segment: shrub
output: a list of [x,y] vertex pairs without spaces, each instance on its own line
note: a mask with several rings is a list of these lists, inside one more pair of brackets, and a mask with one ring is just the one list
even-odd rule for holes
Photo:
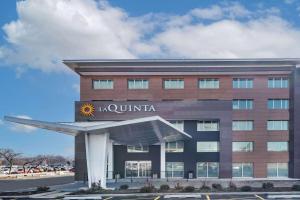
[[262,188],[266,190],[269,190],[274,188],[274,184],[270,182],[267,182],[262,184]]
[[178,183],[176,183],[175,188],[175,190],[183,190],[183,187]]
[[195,188],[196,187],[191,186],[187,186],[182,190],[185,192],[194,192]]
[[97,184],[97,182],[92,183],[91,188],[87,190],[89,191],[87,192],[96,193],[102,193],[106,190],[101,187],[101,183],[100,180]]
[[237,186],[232,182],[230,182],[228,186],[228,189],[231,191],[236,191],[237,190]]
[[149,186],[145,186],[140,189],[140,192],[143,193],[151,193],[155,191],[155,187],[152,185],[147,185]]
[[160,191],[168,191],[170,189],[169,185],[165,184],[164,184],[160,186]]
[[207,191],[211,190],[211,189],[208,185],[207,186],[205,182],[200,189],[200,190]]
[[120,186],[120,190],[126,190],[130,187],[129,186],[125,184]]
[[216,190],[222,190],[222,185],[217,183],[213,183],[215,184],[212,184],[212,188]]
[[252,187],[250,186],[244,185],[246,186],[242,186],[240,189],[242,190],[240,191],[247,192],[252,190]]
[[45,192],[49,191],[50,188],[46,186],[41,186],[37,187],[36,191],[41,192]]
[[292,186],[292,190],[296,191],[300,191],[300,185],[299,184],[295,184]]

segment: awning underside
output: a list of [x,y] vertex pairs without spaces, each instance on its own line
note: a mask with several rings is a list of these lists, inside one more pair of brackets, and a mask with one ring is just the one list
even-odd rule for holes
[[120,144],[139,145],[150,145],[158,143],[189,139],[191,136],[184,132],[176,128],[175,126],[158,116],[148,117],[136,119],[117,122],[77,122],[69,123],[49,122],[26,119],[19,118],[15,117],[10,117],[6,116],[4,119],[11,122],[27,125],[63,133],[75,136],[81,134],[98,134],[109,133],[110,139]]

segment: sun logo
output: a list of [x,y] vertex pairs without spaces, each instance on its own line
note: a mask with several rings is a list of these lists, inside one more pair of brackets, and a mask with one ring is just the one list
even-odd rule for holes
[[88,116],[94,116],[95,107],[92,105],[94,104],[86,103],[82,105],[80,109],[80,113],[84,116],[90,117]]

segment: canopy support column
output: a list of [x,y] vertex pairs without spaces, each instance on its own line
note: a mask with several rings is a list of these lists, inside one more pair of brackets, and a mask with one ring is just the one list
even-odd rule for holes
[[165,155],[165,144],[164,142],[160,144],[160,178],[163,178],[161,179],[165,178],[165,173],[166,169],[165,166],[166,162]]
[[99,134],[95,134],[87,133],[86,135],[85,133],[86,153],[87,166],[88,176],[88,186],[91,187],[93,183],[98,184],[103,188],[106,188],[106,184],[107,162],[107,148],[109,140],[109,134],[107,133]]
[[108,179],[113,179],[114,173],[114,165],[113,161],[114,163],[113,156],[113,141],[111,140],[109,140],[108,145],[107,152],[108,150],[108,157],[107,155],[108,159]]

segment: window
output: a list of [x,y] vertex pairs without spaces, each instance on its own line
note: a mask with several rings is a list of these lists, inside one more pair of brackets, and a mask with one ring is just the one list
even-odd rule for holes
[[267,166],[267,171],[268,177],[288,177],[288,163],[268,163]]
[[183,131],[184,131],[184,121],[170,121],[170,123],[180,130]]
[[288,121],[286,120],[269,120],[267,123],[267,130],[272,131],[288,130]]
[[218,89],[219,87],[219,80],[217,79],[200,79],[199,82],[199,88],[204,89]]
[[289,109],[289,100],[287,99],[269,99],[268,102],[268,109]]
[[233,81],[233,88],[253,88],[253,79],[245,78],[234,78]]
[[218,177],[219,175],[219,163],[217,162],[198,162],[197,165],[197,177]]
[[253,177],[253,163],[233,163],[232,168],[232,176],[235,177]]
[[128,145],[127,148],[127,152],[130,153],[145,153],[149,152],[149,146],[145,146],[137,145],[136,146],[132,145]]
[[283,152],[288,151],[288,142],[267,142],[267,147],[268,151]]
[[198,121],[197,124],[197,131],[219,131],[219,122],[217,121]]
[[148,80],[135,79],[132,79],[128,80],[128,89],[148,89],[149,85],[149,84]]
[[93,89],[113,89],[113,80],[93,80]]
[[219,142],[214,141],[211,141],[207,142],[197,142],[197,152],[219,152]]
[[164,89],[184,89],[184,80],[182,79],[167,79],[169,80],[164,80]]
[[183,178],[184,174],[184,163],[182,162],[166,162],[166,175],[167,177],[176,178]]
[[287,88],[289,87],[289,83],[288,78],[280,77],[272,77],[274,78],[269,78],[268,81],[268,88]]
[[241,110],[241,109],[245,110],[249,109],[253,109],[253,100],[247,99],[235,99],[234,101],[233,99],[232,105],[234,110]]
[[174,142],[167,142],[166,145],[166,152],[170,153],[177,152],[184,152],[184,142],[182,141],[176,141]]
[[232,124],[232,130],[235,131],[252,131],[253,129],[253,121],[233,121]]
[[253,150],[253,142],[232,142],[232,148],[233,152],[252,152]]

